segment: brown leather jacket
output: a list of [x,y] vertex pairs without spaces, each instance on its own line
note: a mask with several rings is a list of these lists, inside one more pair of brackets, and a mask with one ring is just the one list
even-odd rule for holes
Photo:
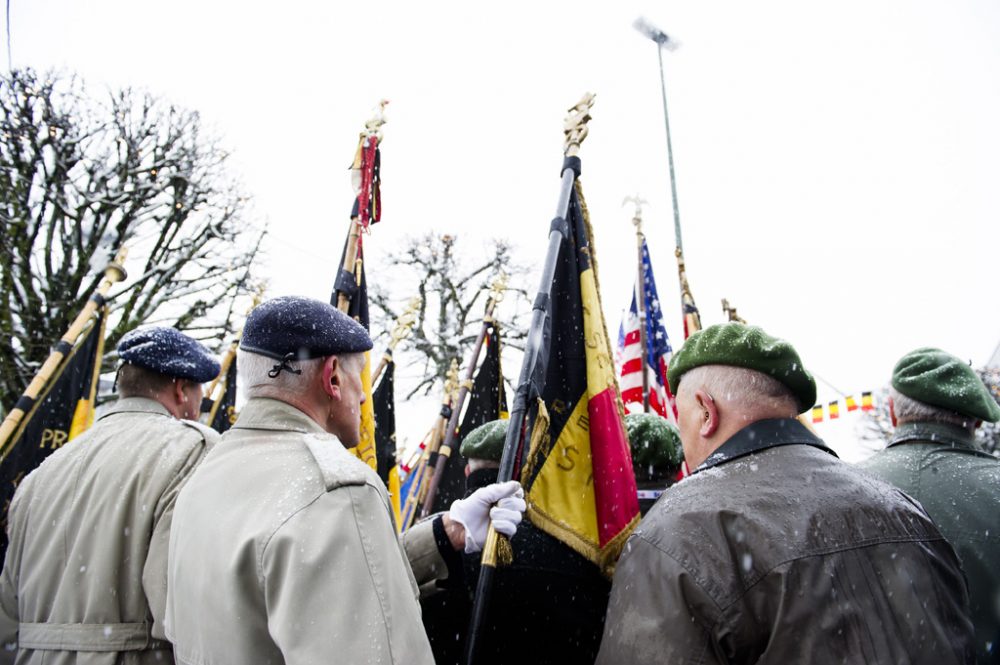
[[968,595],[957,557],[919,505],[895,488],[839,461],[816,437],[795,420],[768,420],[754,423],[737,433],[689,477],[666,491],[629,540],[616,570],[599,661],[600,665],[656,663],[928,663],[972,663],[972,627],[968,615]]

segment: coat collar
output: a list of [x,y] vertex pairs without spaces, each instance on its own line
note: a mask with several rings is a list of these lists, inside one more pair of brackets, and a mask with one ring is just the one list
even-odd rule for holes
[[174,417],[163,405],[156,400],[144,397],[120,397],[114,404],[110,405],[106,411],[97,419],[100,420],[112,415],[120,413],[145,413],[161,415],[174,419]]
[[248,400],[240,412],[236,422],[231,429],[261,430],[270,431],[283,431],[305,433],[328,434],[323,428],[302,411],[291,405],[276,399],[259,397]]
[[889,443],[888,447],[915,441],[937,443],[942,445],[979,451],[980,449],[974,438],[967,430],[951,424],[927,422],[911,422],[898,425],[894,431]]
[[761,420],[746,426],[731,437],[717,449],[700,465],[692,473],[696,473],[757,452],[776,447],[788,445],[806,445],[818,448],[836,457],[836,453],[826,446],[823,441],[810,431],[797,419],[783,418]]

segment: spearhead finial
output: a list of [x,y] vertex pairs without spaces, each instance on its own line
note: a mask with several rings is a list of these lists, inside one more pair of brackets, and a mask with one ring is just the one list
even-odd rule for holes
[[509,278],[506,273],[501,271],[491,284],[490,290],[489,301],[493,307],[502,301],[506,290],[507,283]]
[[591,118],[590,112],[596,96],[594,93],[585,93],[579,102],[570,109],[564,122],[565,148],[565,156],[576,156],[583,141],[587,137],[589,130],[587,124]]

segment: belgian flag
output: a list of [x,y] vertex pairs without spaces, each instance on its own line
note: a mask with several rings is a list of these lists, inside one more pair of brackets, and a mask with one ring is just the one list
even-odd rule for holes
[[464,469],[467,461],[458,453],[461,439],[474,429],[488,422],[507,417],[507,403],[501,367],[501,345],[499,327],[496,323],[489,323],[484,341],[486,348],[485,356],[473,381],[462,421],[454,438],[453,448],[445,465],[434,501],[433,512],[448,510],[453,501],[463,497],[465,492],[465,478]]
[[519,475],[527,494],[528,515],[532,523],[598,565],[609,576],[624,544],[640,518],[637,493],[623,421],[624,411],[616,380],[607,330],[599,297],[591,231],[578,181],[570,196],[565,232],[556,263],[543,339],[549,340],[540,352],[537,376],[533,377],[540,397],[528,410],[530,441]]
[[828,405],[829,415],[829,419],[831,420],[839,418],[839,405],[838,401],[831,401]]
[[0,497],[2,504],[2,529],[0,558],[5,554],[7,543],[6,531],[7,511],[17,486],[24,477],[40,465],[46,457],[91,426],[94,419],[94,404],[100,367],[100,358],[103,354],[104,325],[106,317],[106,308],[102,308],[89,329],[80,336],[75,346],[66,349],[66,355],[57,370],[4,447],[0,461]]
[[848,412],[854,411],[858,409],[858,406],[855,399],[853,395],[846,397],[846,407]]
[[824,419],[824,409],[823,405],[817,405],[812,408],[812,422],[815,423],[822,422]]
[[872,392],[866,391],[862,393],[862,402],[861,407],[863,411],[869,411],[874,409],[874,406]]

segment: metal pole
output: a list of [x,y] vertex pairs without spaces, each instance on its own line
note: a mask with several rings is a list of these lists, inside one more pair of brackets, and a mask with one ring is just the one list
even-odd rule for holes
[[662,54],[663,50],[662,45],[658,43],[657,49],[660,73],[662,99],[666,134],[668,153],[669,172],[673,207],[676,245],[678,249],[683,250],[678,200],[676,184],[674,162],[672,152],[672,146],[667,105],[667,101],[665,79]]

